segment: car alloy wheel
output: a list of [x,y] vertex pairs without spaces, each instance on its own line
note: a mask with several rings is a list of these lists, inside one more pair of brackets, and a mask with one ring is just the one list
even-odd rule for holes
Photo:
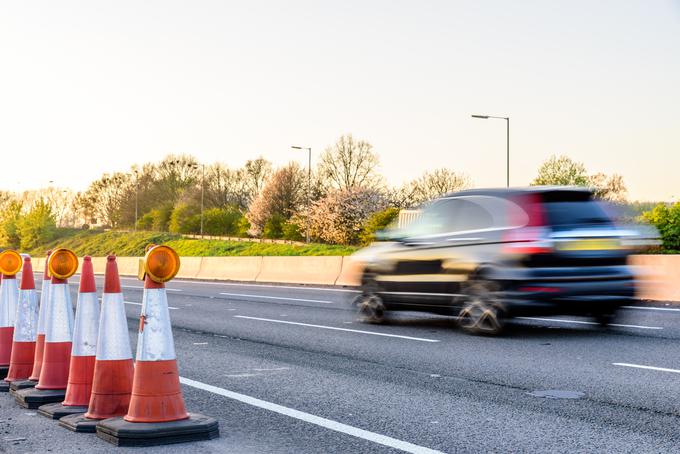
[[379,324],[385,322],[385,307],[380,296],[374,295],[361,295],[358,299],[357,303],[358,317],[359,321],[366,323]]
[[458,324],[465,331],[471,334],[492,335],[498,335],[503,331],[504,325],[505,311],[501,302],[496,298],[492,283],[476,282],[468,286],[462,308],[458,316]]

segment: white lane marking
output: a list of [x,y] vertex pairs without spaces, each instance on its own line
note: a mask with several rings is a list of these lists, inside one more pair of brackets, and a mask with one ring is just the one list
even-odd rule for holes
[[332,301],[325,300],[305,299],[285,297],[281,297],[260,295],[249,294],[231,293],[225,293],[223,292],[219,295],[232,296],[236,296],[254,298],[273,299],[278,300],[292,301],[309,302],[325,304],[333,304]]
[[285,324],[286,324],[332,330],[365,334],[387,337],[399,338],[404,339],[418,341],[436,343],[441,340],[422,338],[392,334],[374,332],[370,331],[359,330],[336,327],[321,325],[309,324],[305,323],[271,319],[238,315],[233,316],[237,318]]
[[[142,303],[133,302],[129,301],[124,301],[125,304],[133,305],[142,306]],[[176,310],[180,308],[176,307],[168,306],[168,308],[172,310]]]
[[663,311],[676,312],[680,312],[680,308],[667,308],[655,307],[635,306],[621,306],[626,309],[641,310]]
[[679,373],[680,375],[680,370],[665,368],[650,366],[640,365],[625,363],[612,363],[613,365],[618,366],[635,368],[651,370],[660,371],[664,372]]
[[300,420],[331,430],[349,435],[378,444],[414,454],[443,454],[442,452],[401,440],[348,425],[332,420],[252,397],[200,382],[184,377],[180,377],[180,382],[185,385],[206,391],[256,407]]
[[208,345],[208,342],[196,342],[194,343],[192,344],[194,345]]
[[[562,323],[568,323],[590,325],[599,325],[599,323],[595,322],[577,320],[561,319],[550,318],[528,317],[515,317],[518,319],[538,321],[542,321]],[[623,327],[641,329],[660,330],[664,329],[662,327],[652,326],[635,325],[623,324],[617,324],[613,323],[608,326],[619,327]]]
[[[314,287],[300,286],[278,285],[257,284],[237,283],[215,282],[211,282],[195,281],[197,282],[215,285],[232,286],[258,287],[269,288],[287,289],[304,290],[326,291],[331,292],[345,292],[356,293],[360,290],[351,289],[335,288]],[[174,281],[177,282],[190,283],[190,281]]]
[[[142,290],[145,288],[142,286],[137,286],[125,285],[121,285],[121,288],[136,289]],[[183,291],[182,289],[166,288],[166,291],[172,291],[179,292]]]

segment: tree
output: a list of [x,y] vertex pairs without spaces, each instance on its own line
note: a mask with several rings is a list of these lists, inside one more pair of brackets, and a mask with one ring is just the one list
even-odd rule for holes
[[259,193],[263,188],[266,182],[272,174],[272,166],[270,162],[262,157],[258,157],[257,159],[247,161],[243,169],[241,176],[244,181],[244,185],[247,191],[248,197],[247,203],[251,202]]
[[81,210],[85,213],[86,217],[92,219],[94,222],[113,227],[118,227],[121,220],[122,208],[129,197],[130,192],[133,191],[133,183],[131,175],[118,172],[111,175],[106,174],[101,178],[91,183],[87,190],[76,199],[79,205]]
[[18,248],[20,244],[20,236],[18,228],[18,222],[21,217],[21,213],[23,205],[21,201],[14,199],[10,199],[3,202],[3,208],[0,214],[0,245],[11,248]]
[[373,214],[365,223],[359,236],[360,244],[366,246],[375,240],[377,232],[386,228],[391,224],[396,221],[399,215],[399,209],[394,207],[390,207]]
[[676,203],[670,206],[664,203],[660,203],[651,210],[643,213],[642,218],[656,227],[661,235],[662,245],[663,249],[667,252],[676,252],[680,251],[680,203]]
[[332,190],[323,198],[312,204],[309,215],[311,236],[326,242],[342,244],[357,244],[364,224],[373,213],[384,208],[385,202],[380,192],[374,189],[353,188],[347,189]]
[[276,170],[251,204],[246,216],[251,225],[251,234],[260,236],[266,223],[275,215],[281,216],[286,221],[304,205],[305,197],[305,174],[297,163],[293,162],[277,170]]
[[373,152],[371,143],[361,140],[355,140],[350,133],[340,137],[334,145],[327,147],[321,156],[317,171],[327,187],[345,190],[362,187],[369,188],[377,188],[383,181],[377,172],[379,163],[378,155]]
[[20,247],[24,250],[29,250],[52,240],[56,235],[56,220],[49,204],[43,200],[37,200],[25,215],[19,218],[16,224],[17,229],[20,239]]
[[410,208],[442,196],[448,193],[470,188],[471,184],[470,178],[466,175],[447,168],[440,168],[432,171],[425,172],[420,178],[410,181],[392,193],[390,197],[393,205],[402,208]]
[[610,177],[603,173],[598,173],[589,177],[589,185],[594,191],[595,196],[601,199],[616,203],[622,203],[626,201],[627,189],[621,175],[617,174],[612,174]]
[[181,234],[197,233],[200,229],[200,216],[198,208],[194,205],[183,203],[179,203],[172,211],[168,228],[171,233],[183,233]]
[[587,186],[589,181],[585,167],[582,163],[574,161],[566,156],[563,155],[559,156],[553,155],[540,166],[537,177],[533,180],[532,185],[562,185]]

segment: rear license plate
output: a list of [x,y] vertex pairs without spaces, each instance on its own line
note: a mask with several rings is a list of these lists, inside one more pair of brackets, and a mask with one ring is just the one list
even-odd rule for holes
[[566,241],[558,244],[558,249],[564,251],[582,251],[605,250],[610,250],[619,249],[620,245],[617,240],[607,239],[585,239],[583,240],[578,240]]

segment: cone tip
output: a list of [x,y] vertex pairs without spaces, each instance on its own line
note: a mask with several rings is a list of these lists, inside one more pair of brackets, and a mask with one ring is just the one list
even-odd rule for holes
[[110,262],[114,261],[116,260],[116,256],[114,255],[108,255],[107,257],[107,261]]
[[104,293],[121,293],[120,282],[116,259],[114,255],[107,256],[107,261],[105,273],[104,286]]
[[83,257],[83,261],[90,262],[91,262],[91,256],[87,255]]

